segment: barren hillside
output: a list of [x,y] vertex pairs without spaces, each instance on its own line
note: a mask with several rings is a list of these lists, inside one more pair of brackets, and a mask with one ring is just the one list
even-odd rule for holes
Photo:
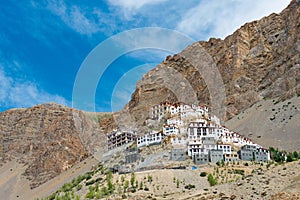
[[103,140],[104,135],[96,122],[92,120],[93,116],[84,114],[83,112],[59,105],[50,103],[35,106],[27,109],[15,109],[0,113],[0,133],[1,141],[0,145],[1,165],[9,161],[17,159],[19,163],[25,164],[26,168],[24,175],[32,181],[31,185],[32,189],[56,176],[63,171],[68,169],[76,163],[83,160],[96,151],[104,148],[105,140]]

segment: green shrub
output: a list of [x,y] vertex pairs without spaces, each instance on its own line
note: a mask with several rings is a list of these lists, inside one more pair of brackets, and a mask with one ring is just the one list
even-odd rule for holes
[[151,175],[148,175],[147,179],[148,177],[148,182],[150,182],[151,183],[153,179]]
[[187,185],[183,188],[190,190],[196,187],[194,186],[196,185],[189,184]]
[[234,174],[239,174],[243,176],[244,176],[245,171],[240,169],[234,169]]
[[78,186],[77,184],[76,190],[78,191],[82,189],[82,185],[80,183]]
[[217,184],[217,178],[214,178],[212,174],[209,174],[208,176],[208,180],[210,184],[210,186],[213,186]]
[[131,183],[131,187],[134,187],[135,179],[135,175],[133,171],[131,174],[130,183]]
[[91,179],[92,177],[92,175],[91,174],[87,174],[86,179],[87,180]]
[[139,190],[142,190],[143,188],[143,182],[141,181],[140,183]]
[[292,162],[293,161],[293,157],[289,154],[287,157],[286,161],[288,162]]
[[208,174],[205,172],[201,172],[200,175],[202,177],[204,177]]

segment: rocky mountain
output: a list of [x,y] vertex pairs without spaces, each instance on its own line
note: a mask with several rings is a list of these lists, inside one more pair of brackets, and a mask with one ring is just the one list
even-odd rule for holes
[[26,165],[25,176],[32,181],[31,187],[33,188],[56,176],[63,171],[69,168],[80,161],[81,161],[93,153],[103,148],[103,135],[96,122],[92,120],[92,117],[80,111],[52,103],[35,106],[27,109],[15,109],[0,113],[0,135],[1,139],[0,148],[0,165],[15,159]]
[[160,64],[154,69],[148,72],[138,83],[130,101],[124,109],[129,112],[131,117],[139,125],[143,124],[147,118],[151,106],[166,100],[173,101],[182,101],[186,103],[200,102],[211,106],[212,110],[217,110],[223,120],[227,120],[240,113],[259,100],[277,98],[281,101],[300,94],[300,0],[293,0],[288,7],[279,14],[274,13],[257,21],[247,23],[223,40],[221,39],[212,38],[208,41],[203,41],[197,42],[189,46],[177,55],[169,56]]
[[[87,157],[105,148],[105,134],[116,127],[133,129],[144,125],[152,106],[166,100],[173,102],[181,101],[188,104],[195,103],[200,103],[209,105],[214,114],[218,115],[224,121],[231,119],[236,120],[227,124],[244,135],[259,137],[265,140],[266,136],[275,140],[268,140],[268,144],[280,145],[284,148],[299,144],[297,140],[299,133],[297,126],[299,121],[300,71],[300,0],[292,0],[289,6],[279,14],[273,14],[260,20],[248,23],[223,40],[212,38],[208,41],[200,41],[189,46],[180,53],[166,58],[163,62],[143,76],[138,83],[130,101],[121,112],[107,116],[87,113],[51,103],[39,105],[26,109],[14,109],[0,113],[0,165],[13,160],[23,163],[26,168],[24,175],[31,180],[31,187],[34,188],[56,176]],[[261,106],[267,114],[251,118],[247,113],[252,113],[254,109],[241,115],[253,104],[255,109],[261,108],[259,101],[269,101]],[[261,125],[269,124],[272,128],[259,129],[254,122],[259,119]],[[283,126],[276,126],[276,123],[282,123],[287,117],[292,119],[290,123]],[[283,107],[283,103],[275,105],[272,101],[288,103],[293,97],[292,104],[288,107]],[[294,110],[288,111],[289,116],[284,112],[285,108]],[[252,127],[246,126],[252,118]],[[239,113],[243,120],[235,119]],[[273,135],[274,131],[282,136]],[[258,143],[265,145],[262,141]]]

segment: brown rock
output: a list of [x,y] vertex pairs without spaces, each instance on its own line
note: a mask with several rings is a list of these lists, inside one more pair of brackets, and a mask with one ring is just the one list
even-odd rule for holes
[[269,98],[280,97],[282,100],[293,96],[300,93],[299,83],[300,71],[300,8],[298,0],[294,0],[288,7],[279,14],[273,14],[260,20],[245,24],[231,35],[222,40],[213,38],[208,41],[201,41],[193,44],[188,47],[179,54],[172,57],[168,56],[165,62],[159,65],[154,69],[148,72],[138,84],[131,100],[126,107],[137,124],[142,125],[148,116],[149,109],[154,105],[166,100],[175,101],[179,100],[187,103],[191,103],[191,96],[180,98],[172,88],[171,85],[177,85],[179,90],[181,90],[177,81],[173,81],[174,75],[164,73],[167,69],[179,74],[182,79],[186,80],[191,87],[198,101],[209,105],[211,102],[211,95],[215,98],[217,94],[211,94],[207,86],[207,80],[204,81],[205,72],[199,73],[198,69],[193,66],[190,61],[194,62],[205,63],[205,55],[209,55],[212,60],[216,65],[221,75],[225,87],[226,95],[225,105],[227,109],[225,119],[229,119],[247,108],[255,102],[263,98]]
[[0,147],[1,163],[14,159],[28,166],[24,174],[28,179],[32,181],[31,187],[34,188],[52,178],[82,160],[95,151],[102,148],[103,142],[103,135],[91,121],[87,119],[83,112],[59,105],[50,103],[35,106],[27,109],[15,109],[0,113],[0,134],[1,140]]

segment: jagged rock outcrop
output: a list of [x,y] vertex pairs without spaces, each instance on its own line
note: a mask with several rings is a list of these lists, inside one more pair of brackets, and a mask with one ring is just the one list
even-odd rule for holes
[[4,163],[11,160],[16,159],[27,166],[25,176],[32,181],[31,187],[34,188],[52,178],[90,155],[94,152],[103,148],[105,139],[103,140],[104,135],[99,128],[96,123],[89,119],[83,112],[56,104],[50,103],[35,106],[27,109],[13,109],[0,113],[0,158],[0,162]]
[[[215,71],[214,64],[220,73],[225,93],[224,106],[217,108],[227,112],[222,120],[226,120],[231,118],[261,99],[276,98],[277,96],[281,100],[287,99],[300,94],[300,4],[299,0],[293,0],[288,7],[279,14],[273,14],[260,20],[245,24],[231,35],[222,40],[213,38],[208,41],[203,41],[197,42],[188,47],[177,55],[167,57],[165,61],[160,64],[154,69],[148,72],[138,83],[130,101],[125,107],[123,111],[127,110],[132,118],[137,124],[142,125],[148,116],[151,106],[166,100],[173,101],[183,101],[187,103],[191,103],[195,102],[195,95],[197,101],[214,107],[219,105],[212,105],[212,99],[221,94],[214,93],[209,86],[216,80],[216,74],[205,74],[209,71]],[[181,92],[192,91],[195,93],[187,92],[184,96],[180,96]],[[204,68],[199,70],[199,66],[208,65]],[[216,84],[216,88],[222,85]]]

